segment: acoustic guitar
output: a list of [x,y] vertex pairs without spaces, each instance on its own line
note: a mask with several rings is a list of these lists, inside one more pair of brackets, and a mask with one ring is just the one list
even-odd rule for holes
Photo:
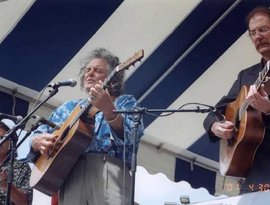
[[[50,152],[49,156],[41,155],[38,158],[33,167],[30,178],[30,185],[41,192],[50,196],[57,192],[79,157],[83,152],[89,145],[93,136],[92,130],[93,124],[88,123],[84,123],[83,116],[88,115],[89,110],[91,111],[93,107],[88,100],[84,106],[80,105],[76,106],[68,118],[59,129],[53,132],[53,135],[56,139],[55,145],[51,152]],[[105,80],[103,84],[103,89],[105,89],[109,86],[116,74],[127,69],[138,61],[142,59],[144,55],[144,51],[142,49],[137,52],[125,62],[117,66],[113,71]]]
[[[263,140],[265,131],[262,119],[262,114],[258,111],[249,106],[249,103],[246,99],[248,92],[249,88],[243,85],[236,100],[229,104],[226,108],[225,112],[226,120],[231,121],[235,124],[236,128],[234,137],[229,140],[221,139],[220,144],[220,173],[225,176],[225,175],[239,177],[245,177],[247,173],[250,169],[253,163],[254,157],[257,150],[259,146]],[[269,72],[269,62],[267,62],[265,66],[261,72],[260,72],[255,84],[256,89],[258,90],[262,84],[266,82],[267,76]]]

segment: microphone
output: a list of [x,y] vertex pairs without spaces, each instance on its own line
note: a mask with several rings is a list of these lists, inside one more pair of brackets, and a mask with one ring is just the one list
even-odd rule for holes
[[70,79],[66,81],[56,82],[50,84],[46,87],[52,87],[54,89],[58,88],[62,86],[66,86],[75,87],[77,83],[75,80],[71,79]]
[[43,117],[42,117],[35,115],[32,117],[38,120],[38,123],[43,124],[45,124],[51,127],[52,128],[57,130],[60,129],[60,126],[55,123],[52,122],[48,120]]
[[2,119],[7,118],[5,119],[9,119],[15,122],[16,123],[18,123],[23,120],[23,117],[21,116],[17,116],[1,113],[0,114],[0,118]]

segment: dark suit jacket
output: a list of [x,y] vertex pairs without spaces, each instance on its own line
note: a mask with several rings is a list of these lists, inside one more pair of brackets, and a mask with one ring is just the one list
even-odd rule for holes
[[[270,187],[270,129],[269,131],[270,125],[270,121],[269,117],[264,114],[262,115],[266,129],[264,139],[262,143],[259,147],[256,153],[253,164],[252,168],[249,172],[243,185],[241,188],[241,193],[259,190],[265,188]],[[228,94],[221,99],[216,105],[217,110],[221,113],[224,114],[227,104],[235,100],[239,94],[240,91],[243,85],[249,86],[253,84],[259,76],[259,72],[262,71],[262,67],[261,63],[252,66],[240,72],[237,79],[232,86]],[[220,139],[211,132],[211,127],[213,123],[217,121],[216,117],[214,113],[209,113],[204,121],[204,127],[208,135],[211,142],[215,142]],[[249,151],[247,148],[247,152]]]

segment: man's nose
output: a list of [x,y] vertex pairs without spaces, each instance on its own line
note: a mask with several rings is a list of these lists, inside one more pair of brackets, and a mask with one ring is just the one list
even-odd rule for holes
[[259,31],[255,32],[252,36],[253,40],[259,39],[263,37],[263,34],[260,32]]
[[93,75],[94,73],[94,69],[88,69],[85,75],[86,76]]

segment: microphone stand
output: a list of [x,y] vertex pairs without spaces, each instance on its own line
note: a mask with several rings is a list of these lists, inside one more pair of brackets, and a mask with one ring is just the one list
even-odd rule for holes
[[135,178],[137,162],[136,157],[136,142],[138,126],[140,121],[143,114],[148,113],[160,113],[165,112],[169,113],[182,112],[188,112],[203,113],[207,113],[215,111],[215,108],[213,108],[209,106],[209,108],[205,109],[200,109],[202,108],[198,107],[195,109],[158,109],[136,108],[128,110],[116,110],[112,111],[115,113],[122,114],[132,114],[133,116],[134,124],[132,128],[132,138],[133,136],[132,145],[132,149],[131,168],[131,192],[130,205],[134,205],[135,199],[134,201],[135,195]]
[[[37,109],[38,109],[46,102],[58,92],[58,86],[57,88],[53,88],[53,89],[49,91],[49,94],[44,101],[41,101],[37,106],[33,108],[31,112],[11,129],[6,133],[0,141],[0,148],[4,142],[8,140],[10,140],[10,146],[11,144],[10,153],[10,165],[7,177],[7,190],[5,202],[5,205],[10,205],[11,186],[13,182],[13,166],[15,158],[15,154],[17,147],[16,148],[17,139],[16,135],[16,131],[19,129],[24,127],[26,123]],[[26,139],[25,137],[24,140]]]

